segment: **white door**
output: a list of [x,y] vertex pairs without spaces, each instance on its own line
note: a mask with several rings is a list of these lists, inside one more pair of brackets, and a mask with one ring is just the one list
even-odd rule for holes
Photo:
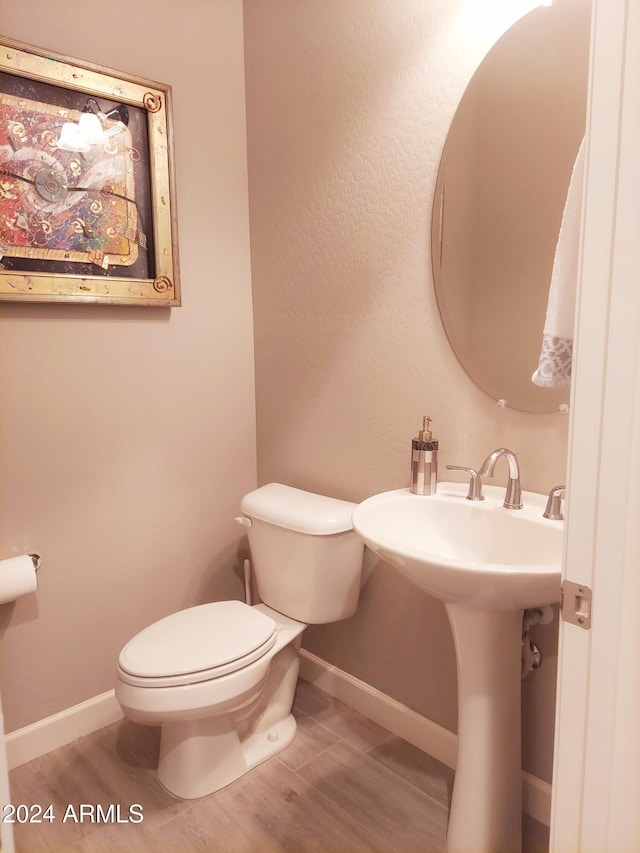
[[569,491],[564,576],[593,590],[591,630],[561,622],[560,656],[551,827],[551,853],[636,853],[640,848],[640,551],[640,0],[594,0],[581,263],[573,385],[568,483]]

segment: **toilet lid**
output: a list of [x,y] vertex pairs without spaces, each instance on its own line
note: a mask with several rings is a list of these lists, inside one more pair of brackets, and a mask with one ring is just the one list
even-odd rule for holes
[[189,683],[219,676],[239,669],[258,659],[270,649],[276,640],[276,624],[274,620],[257,610],[239,601],[223,601],[192,607],[167,616],[144,629],[129,641],[121,651],[118,664],[122,674],[134,677],[137,684],[142,679],[170,679],[174,684]]

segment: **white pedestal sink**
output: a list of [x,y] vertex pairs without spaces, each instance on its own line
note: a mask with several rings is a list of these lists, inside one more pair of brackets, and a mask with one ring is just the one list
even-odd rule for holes
[[466,501],[467,485],[439,482],[436,496],[417,496],[404,489],[379,494],[362,502],[353,513],[353,526],[368,546],[409,578],[416,585],[445,603],[453,634],[456,651],[458,674],[458,753],[447,840],[447,853],[518,853],[521,849],[520,653],[523,609],[559,602],[563,522],[543,519],[546,497],[524,491],[522,510],[503,509],[504,488],[484,486],[485,501]]

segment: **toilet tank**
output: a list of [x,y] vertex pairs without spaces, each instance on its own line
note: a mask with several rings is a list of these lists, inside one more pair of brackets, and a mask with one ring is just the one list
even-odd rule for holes
[[277,483],[272,483],[261,487],[245,496],[241,504],[242,511],[251,521],[248,532],[255,582],[260,599],[271,608],[298,621],[310,624],[332,622],[347,618],[355,612],[359,598],[364,544],[352,528],[351,515],[357,504],[312,493]]

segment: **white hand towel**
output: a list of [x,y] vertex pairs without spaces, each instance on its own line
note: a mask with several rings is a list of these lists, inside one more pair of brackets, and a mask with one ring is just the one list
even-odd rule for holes
[[554,258],[542,344],[538,367],[532,377],[532,382],[540,387],[557,388],[570,385],[571,372],[576,288],[578,269],[578,256],[584,173],[584,138],[578,152],[571,177]]

